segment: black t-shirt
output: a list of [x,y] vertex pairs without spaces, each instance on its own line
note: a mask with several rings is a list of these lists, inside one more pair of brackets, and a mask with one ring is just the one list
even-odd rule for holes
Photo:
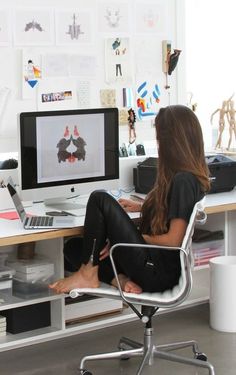
[[192,173],[188,172],[178,172],[174,177],[172,185],[169,193],[168,200],[169,209],[168,210],[168,223],[171,219],[178,218],[184,219],[188,223],[194,206],[196,202],[203,198],[204,193],[202,192],[201,187],[199,181]]
[[[189,172],[179,172],[174,177],[173,182],[168,197],[168,202],[169,206],[168,211],[168,221],[167,225],[169,226],[170,220],[178,218],[183,219],[188,223],[195,204],[198,201],[204,196],[201,186],[197,178]],[[152,261],[157,265],[159,281],[157,283],[153,282],[153,290],[158,286],[161,291],[172,287],[177,284],[179,279],[181,270],[180,263],[179,251],[169,251],[160,249],[155,255],[152,252]],[[149,288],[152,292],[152,289],[149,285]]]

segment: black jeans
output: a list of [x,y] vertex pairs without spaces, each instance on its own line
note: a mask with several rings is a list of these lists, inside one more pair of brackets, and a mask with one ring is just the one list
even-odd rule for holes
[[[137,227],[120,205],[111,195],[101,189],[92,193],[89,198],[87,205],[84,227],[84,234],[82,254],[78,252],[80,263],[87,264],[91,259],[91,255],[93,255],[93,265],[99,265],[99,280],[110,284],[114,276],[114,274],[109,257],[99,262],[99,254],[105,245],[108,238],[111,245],[118,243],[131,243],[144,244],[145,242]],[[123,247],[115,250],[113,254],[118,273],[124,274],[139,285],[143,290],[148,292],[161,291],[173,287],[178,281],[180,273],[178,252],[167,251],[155,249],[154,250],[139,248],[127,248]]]

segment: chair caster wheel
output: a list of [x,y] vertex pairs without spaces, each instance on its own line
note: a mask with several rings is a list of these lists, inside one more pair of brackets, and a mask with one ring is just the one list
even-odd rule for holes
[[197,359],[203,361],[207,361],[207,357],[204,353],[198,352],[195,354],[195,359]]
[[[125,357],[121,357],[120,360],[125,361],[123,360],[128,360],[131,358],[128,356],[123,356]],[[121,352],[125,350],[124,348],[118,346],[118,350]]]
[[80,370],[80,375],[92,375],[92,373],[85,369],[84,370]]

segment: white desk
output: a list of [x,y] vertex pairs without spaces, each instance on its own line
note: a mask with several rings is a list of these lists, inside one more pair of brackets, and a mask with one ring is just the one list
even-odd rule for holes
[[[122,313],[101,317],[89,322],[85,322],[71,326],[66,326],[65,321],[65,313],[64,296],[51,294],[40,298],[31,299],[27,300],[14,297],[5,304],[0,305],[0,315],[2,310],[16,308],[46,301],[50,301],[51,307],[51,326],[46,328],[13,335],[9,334],[5,337],[0,337],[0,351],[6,350],[32,344],[57,338],[89,331],[111,325],[114,325],[136,319],[135,314],[126,308]],[[55,279],[63,277],[64,270],[63,247],[64,237],[82,235],[84,218],[78,216],[77,227],[69,229],[40,231],[38,230],[24,230],[18,220],[8,221],[0,218],[0,243],[1,251],[16,251],[18,244],[32,241],[36,241],[36,252],[43,254],[50,258],[54,262],[55,268]],[[236,236],[235,232],[236,224],[236,190],[228,193],[221,193],[207,196],[206,201],[206,211],[208,214],[207,229],[219,229],[224,230],[225,236],[224,244],[225,250],[225,254],[236,254],[235,244]],[[199,304],[209,299],[209,271],[207,266],[199,267],[194,270],[194,289],[185,305]],[[45,213],[45,207],[28,207],[26,211],[34,213]],[[137,214],[132,216],[137,218]]]

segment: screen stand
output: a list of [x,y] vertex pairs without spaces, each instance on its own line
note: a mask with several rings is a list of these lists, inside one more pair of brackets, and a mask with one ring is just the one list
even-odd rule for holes
[[44,205],[60,211],[71,210],[85,209],[86,208],[86,204],[75,202],[74,203],[73,198],[68,199],[62,198],[51,198],[53,199],[48,199],[44,200]]

